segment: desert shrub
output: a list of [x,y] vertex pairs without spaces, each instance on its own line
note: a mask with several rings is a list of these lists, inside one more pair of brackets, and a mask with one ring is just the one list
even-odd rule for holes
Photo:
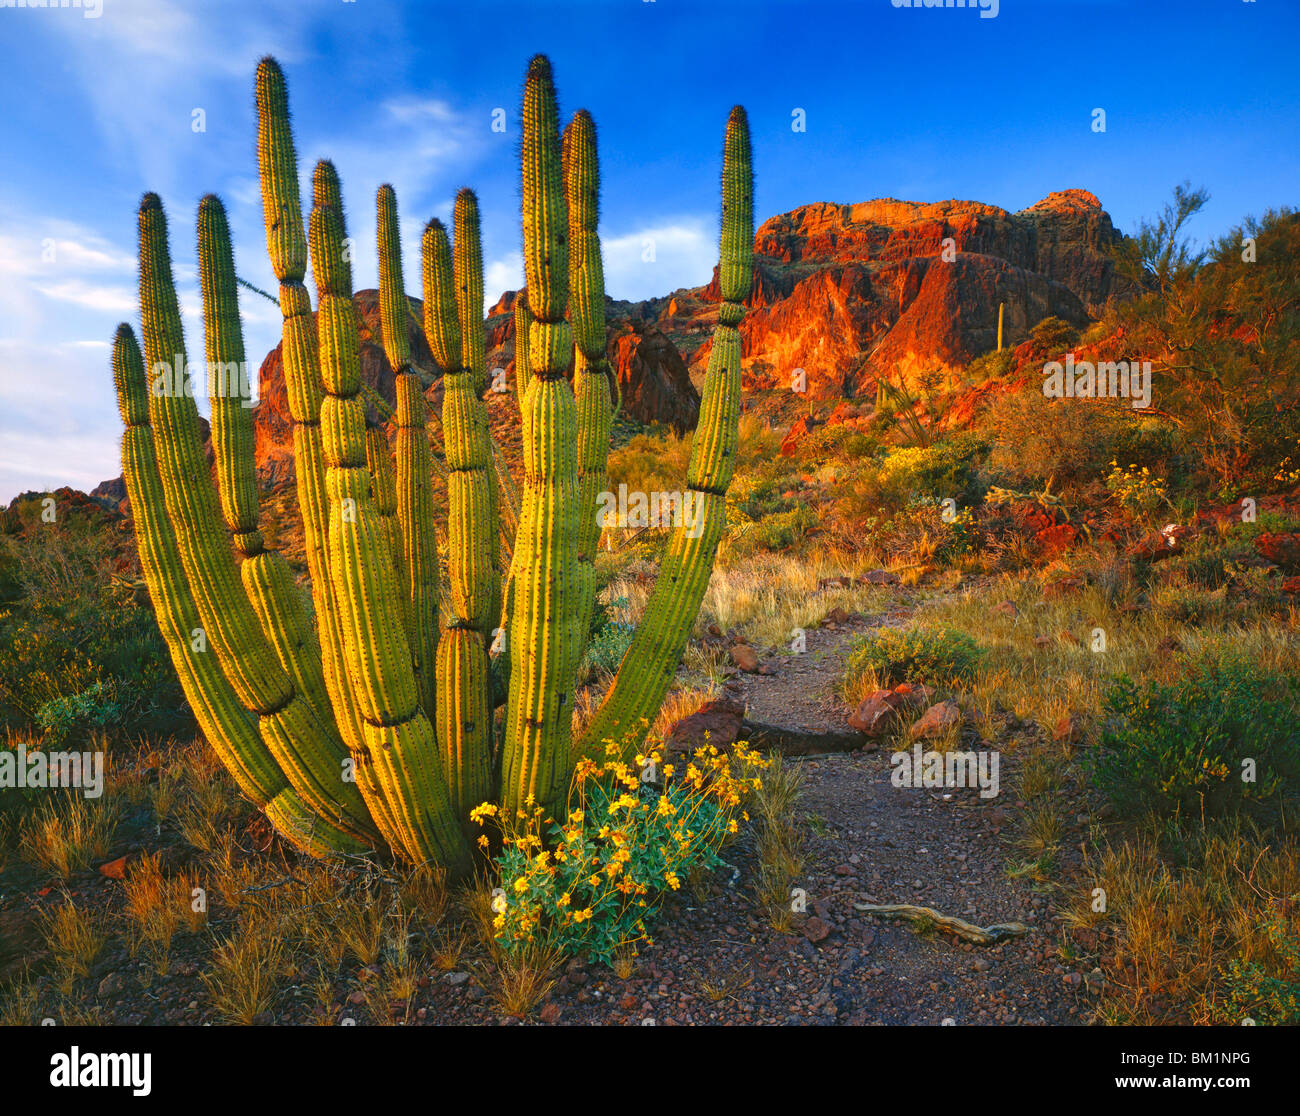
[[873,457],[880,447],[878,441],[866,434],[855,431],[845,439],[842,445],[842,453],[851,460],[861,460]]
[[1223,976],[1228,992],[1228,1012],[1230,1018],[1250,1018],[1260,1025],[1294,1025],[1300,1022],[1300,940],[1293,913],[1289,919],[1286,910],[1294,910],[1296,896],[1285,902],[1273,900],[1260,927],[1272,954],[1273,965],[1265,965],[1258,961],[1235,958],[1224,968]]
[[129,731],[175,731],[188,724],[189,718],[176,676],[153,614],[136,602],[133,586],[114,579],[115,562],[108,538],[85,527],[52,526],[0,540],[0,544],[15,562],[21,590],[16,599],[0,609],[0,714],[18,726],[40,728],[61,736],[83,730],[102,729],[112,734]]
[[606,604],[598,600],[593,615],[591,637],[580,664],[578,675],[580,681],[587,681],[601,673],[614,674],[631,644],[635,631],[635,626],[628,617],[629,603],[627,597],[620,597]]
[[923,682],[938,685],[950,685],[971,677],[983,651],[970,636],[954,629],[943,628],[934,630],[916,629],[904,630],[885,628],[876,633],[857,637],[850,646],[842,685],[845,693],[859,694],[868,684],[873,688],[891,686],[904,681]]
[[1041,385],[1033,376],[1023,390],[1002,395],[990,405],[985,431],[994,443],[987,466],[998,484],[1013,488],[1040,486],[1054,480],[1057,492],[1068,485],[1080,486],[1104,480],[1113,460],[1176,472],[1184,467],[1175,430],[1155,419],[1144,418],[1127,405],[1104,399],[1050,399],[1042,396]]
[[884,485],[894,485],[913,499],[950,498],[969,503],[982,499],[983,490],[978,481],[978,471],[988,450],[988,443],[979,435],[964,433],[926,447],[910,447],[891,451],[881,463],[880,472]]
[[608,460],[608,489],[616,493],[620,484],[626,484],[629,492],[645,492],[684,491],[686,468],[690,450],[690,438],[667,434],[657,437],[644,434],[633,437],[625,446],[611,451]]
[[1104,724],[1100,747],[1092,759],[1094,781],[1121,807],[1131,810],[1150,809],[1163,816],[1213,817],[1239,812],[1258,813],[1264,804],[1294,797],[1300,789],[1300,688],[1294,679],[1268,677],[1258,666],[1231,654],[1204,657],[1181,679],[1169,685],[1153,681],[1141,686],[1124,675],[1115,679],[1103,698]]
[[[695,873],[712,870],[721,863],[719,852],[749,818],[744,806],[759,786],[765,759],[738,743],[729,754],[707,746],[679,771],[654,753],[640,770],[614,760],[603,765],[584,758],[576,767],[568,819],[562,826],[540,810],[507,829],[504,849],[497,859],[502,889],[496,900],[493,933],[502,950],[515,955],[540,947],[607,963],[649,941],[649,928],[665,897]],[[471,813],[480,826],[498,814],[495,805],[485,804]],[[479,841],[485,848],[491,843],[486,834]]]
[[818,522],[817,513],[807,505],[800,505],[781,512],[767,515],[756,523],[751,533],[754,544],[759,548],[774,551],[786,549],[802,541]]
[[1150,467],[1133,464],[1125,467],[1112,458],[1109,472],[1106,477],[1106,486],[1122,509],[1137,517],[1149,517],[1163,506],[1169,504],[1167,487],[1162,477],[1152,474]]
[[975,384],[981,384],[991,379],[1003,379],[1011,372],[1014,362],[1014,348],[1006,347],[1000,352],[992,350],[971,361],[966,370],[967,377]]

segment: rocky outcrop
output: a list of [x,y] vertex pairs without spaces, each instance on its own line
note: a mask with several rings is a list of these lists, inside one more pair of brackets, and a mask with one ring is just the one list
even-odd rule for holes
[[694,427],[698,419],[700,399],[679,351],[664,333],[654,326],[629,321],[627,330],[610,337],[609,358],[618,380],[622,400],[621,412],[639,421],[647,423],[659,422],[671,425],[679,435]]
[[999,304],[1005,304],[1005,338],[1013,344],[1043,319],[1054,315],[1078,327],[1116,290],[1114,267],[1107,250],[1119,237],[1097,199],[1083,190],[1058,192],[1019,214],[975,202],[912,203],[886,199],[854,205],[814,204],[768,220],[754,238],[763,277],[741,329],[747,376],[751,388],[786,386],[801,367],[813,400],[856,395],[883,374],[905,382],[922,372],[954,369],[995,346]]

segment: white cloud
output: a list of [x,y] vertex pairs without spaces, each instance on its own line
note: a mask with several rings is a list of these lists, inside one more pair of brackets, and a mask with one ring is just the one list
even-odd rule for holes
[[717,238],[709,222],[701,218],[680,218],[611,237],[602,236],[604,270],[607,293],[614,298],[634,301],[666,294],[678,288],[702,285],[708,282],[718,257]]
[[138,295],[133,287],[93,284],[81,279],[74,278],[50,285],[33,284],[32,289],[49,298],[97,310],[122,314],[129,314],[135,311]]

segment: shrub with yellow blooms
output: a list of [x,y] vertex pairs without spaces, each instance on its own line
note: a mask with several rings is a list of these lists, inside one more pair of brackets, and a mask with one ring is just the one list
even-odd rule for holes
[[[494,818],[505,830],[503,849],[496,859],[502,885],[494,900],[496,941],[509,953],[538,944],[607,964],[651,941],[648,929],[666,894],[679,889],[694,872],[712,870],[722,863],[720,852],[749,818],[746,805],[761,785],[761,771],[768,761],[741,742],[726,753],[709,744],[678,764],[666,763],[658,750],[637,758],[633,766],[617,760],[612,749],[604,764],[583,758],[575,767],[567,818],[561,823],[531,804],[508,823],[489,802],[477,807],[470,816],[482,827]],[[485,850],[491,843],[486,831],[478,840]]]

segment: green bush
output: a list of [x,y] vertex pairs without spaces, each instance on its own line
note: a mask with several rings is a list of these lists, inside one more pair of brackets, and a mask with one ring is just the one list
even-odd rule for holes
[[934,630],[912,629],[907,631],[885,628],[875,634],[860,636],[852,642],[847,659],[843,685],[845,693],[856,693],[866,679],[882,686],[891,686],[904,681],[919,682],[935,685],[950,685],[971,677],[983,651],[966,633],[946,628]]
[[982,499],[985,489],[978,481],[978,471],[988,451],[988,443],[979,435],[963,433],[926,447],[911,447],[893,450],[881,461],[880,470],[883,484],[895,486],[913,500],[954,498],[961,503],[975,503]]
[[[1124,809],[1150,809],[1163,816],[1208,817],[1237,813],[1259,813],[1266,803],[1286,801],[1300,791],[1300,688],[1294,679],[1279,679],[1265,674],[1259,667],[1235,655],[1210,656],[1193,665],[1187,676],[1169,685],[1153,682],[1140,686],[1124,675],[1114,681],[1103,698],[1104,722],[1100,746],[1092,758],[1094,782]],[[1242,777],[1253,767],[1254,782]]]
[[0,608],[0,718],[14,727],[49,731],[61,736],[81,729],[100,728],[112,734],[143,731],[174,732],[188,726],[191,719],[153,613],[135,602],[133,587],[113,580],[114,564],[110,543],[99,533],[48,526],[25,536],[2,539],[4,550],[15,566],[21,588],[15,600]]
[[629,603],[626,597],[621,597],[606,604],[598,601],[593,616],[591,637],[580,664],[578,675],[580,682],[588,681],[599,674],[614,674],[632,641],[636,627],[625,617]]
[[1224,972],[1225,982],[1229,990],[1228,1007],[1229,1021],[1235,1023],[1247,1017],[1262,1025],[1294,1025],[1300,1022],[1300,939],[1293,925],[1273,901],[1263,928],[1277,963],[1269,966],[1238,958],[1229,963]]

